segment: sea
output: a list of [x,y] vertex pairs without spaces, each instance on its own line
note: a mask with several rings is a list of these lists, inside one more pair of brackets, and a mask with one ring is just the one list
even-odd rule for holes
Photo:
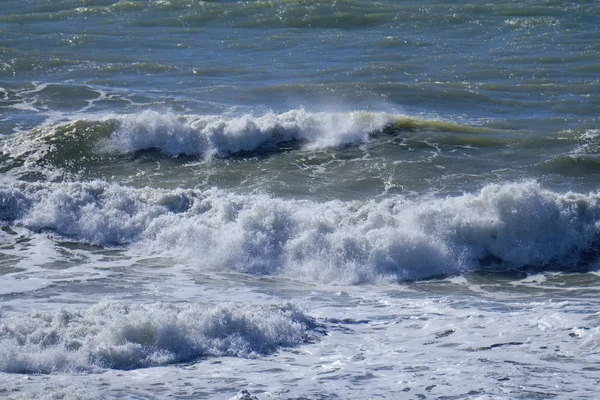
[[420,0],[212,0],[0,0],[0,398],[72,400],[124,399],[309,400],[352,399],[600,399],[600,2],[596,0]]

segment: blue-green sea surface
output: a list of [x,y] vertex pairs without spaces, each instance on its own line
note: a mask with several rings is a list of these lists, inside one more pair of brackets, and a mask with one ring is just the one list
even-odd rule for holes
[[596,399],[600,366],[600,22],[599,1],[530,0],[495,2],[316,0],[226,1],[174,0],[3,0],[0,5],[0,382],[0,397],[12,399],[333,399],[337,398],[476,399]]

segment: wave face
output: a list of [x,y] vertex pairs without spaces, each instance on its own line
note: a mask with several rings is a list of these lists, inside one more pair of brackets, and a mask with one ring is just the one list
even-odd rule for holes
[[224,304],[216,306],[206,306],[195,304],[158,303],[149,305],[135,305],[106,301],[83,311],[63,309],[55,312],[17,313],[7,312],[0,314],[0,371],[11,373],[96,372],[106,368],[126,370],[168,364],[194,361],[201,358],[226,356],[235,357],[253,357],[272,353],[282,347],[293,347],[304,343],[305,337],[314,326],[313,320],[291,305],[276,306]]
[[49,231],[71,240],[106,246],[131,246],[133,251],[146,255],[164,255],[186,260],[200,268],[263,275],[282,275],[303,280],[358,284],[389,280],[411,280],[459,274],[496,261],[505,269],[535,267],[546,268],[574,268],[593,252],[600,228],[600,195],[594,193],[587,195],[571,193],[562,194],[543,189],[535,182],[485,186],[479,193],[439,199],[412,201],[399,196],[381,201],[320,202],[279,199],[264,195],[237,195],[221,190],[165,190],[135,189],[98,182],[88,183],[36,184],[17,184],[0,192],[3,223],[37,232]]

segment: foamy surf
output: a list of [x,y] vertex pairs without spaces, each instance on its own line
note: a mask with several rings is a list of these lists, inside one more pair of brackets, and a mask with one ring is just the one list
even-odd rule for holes
[[185,362],[193,362],[210,357],[244,357],[249,358],[271,354],[282,347],[294,347],[303,344],[315,325],[315,321],[290,304],[277,306],[242,304],[222,304],[214,307],[191,303],[185,304],[161,303],[142,305],[105,301],[90,308],[81,310],[64,308],[53,312],[38,312],[26,313],[0,312],[0,371],[10,373],[31,373],[44,374],[62,372],[78,373],[99,372],[105,369],[117,369],[126,370]]
[[486,186],[478,193],[452,197],[414,201],[399,196],[379,201],[332,201],[320,203],[306,200],[279,199],[265,195],[242,195],[220,190],[164,190],[136,189],[98,181],[89,183],[38,184],[13,183],[0,191],[1,217],[5,224],[40,233],[47,232],[69,240],[104,246],[126,246],[136,254],[169,256],[188,262],[203,270],[233,271],[261,275],[281,275],[304,280],[358,284],[392,280],[402,281],[460,274],[478,269],[491,262],[505,269],[532,267],[536,268],[569,269],[593,261],[600,223],[600,194],[554,193],[533,182]]

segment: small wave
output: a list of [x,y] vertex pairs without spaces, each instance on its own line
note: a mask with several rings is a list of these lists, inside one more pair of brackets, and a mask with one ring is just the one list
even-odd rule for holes
[[362,3],[349,0],[341,0],[334,3],[327,1],[292,2],[286,1],[275,3],[268,1],[234,2],[223,2],[188,0],[169,1],[165,0],[146,2],[119,0],[107,5],[95,4],[84,5],[77,3],[72,4],[63,2],[39,7],[32,12],[28,9],[14,12],[5,16],[0,15],[0,22],[24,22],[51,21],[95,17],[108,14],[118,18],[126,19],[128,23],[141,26],[199,26],[225,24],[247,28],[273,28],[282,27],[305,28],[364,28],[393,23],[402,10],[399,6],[377,2]]
[[582,176],[586,176],[593,172],[600,170],[600,130],[596,129],[581,130],[583,131],[569,130],[559,132],[557,138],[564,142],[572,143],[574,147],[567,153],[555,155],[540,164],[540,169],[548,172],[559,173],[563,175]]
[[105,246],[127,246],[138,255],[162,255],[184,260],[198,268],[240,272],[261,275],[282,275],[301,280],[357,284],[385,281],[404,281],[460,274],[480,268],[493,260],[503,269],[535,268],[568,269],[577,267],[593,258],[600,228],[600,194],[553,193],[534,182],[488,185],[478,193],[449,198],[410,200],[397,196],[383,201],[350,202],[334,201],[321,203],[305,200],[278,199],[265,195],[238,195],[222,190],[175,190],[135,189],[100,182],[49,184],[15,184],[0,191],[3,223],[37,232],[49,231],[72,240]]
[[548,161],[544,162],[540,164],[540,169],[545,172],[550,172],[557,173],[568,176],[584,176],[591,173],[597,173],[600,169],[600,155],[583,155],[569,154],[554,157]]
[[196,361],[203,358],[227,356],[234,357],[253,357],[270,354],[282,347],[294,347],[304,343],[306,336],[315,325],[314,321],[290,304],[276,306],[228,304],[212,306],[188,303],[184,304],[159,303],[148,305],[128,305],[124,303],[105,301],[85,310],[74,310],[64,309],[54,312],[17,313],[7,312],[0,313],[0,372],[13,373],[96,372],[107,368],[125,370],[176,363]]
[[527,28],[550,27],[556,27],[560,25],[560,21],[556,18],[552,17],[516,17],[505,20],[505,22],[508,26],[520,28]]
[[405,130],[429,130],[449,132],[468,133],[489,133],[494,132],[494,130],[486,127],[461,124],[454,122],[435,120],[429,120],[416,118],[402,117],[398,117],[388,125],[388,129]]
[[71,123],[59,125],[51,125],[10,136],[0,144],[0,167],[5,171],[14,170],[18,175],[29,177],[36,175],[49,179],[67,175],[72,172],[79,173],[99,164],[113,162],[113,155],[100,151],[101,144],[108,138],[115,128],[116,121],[112,120],[98,121],[78,120]]

